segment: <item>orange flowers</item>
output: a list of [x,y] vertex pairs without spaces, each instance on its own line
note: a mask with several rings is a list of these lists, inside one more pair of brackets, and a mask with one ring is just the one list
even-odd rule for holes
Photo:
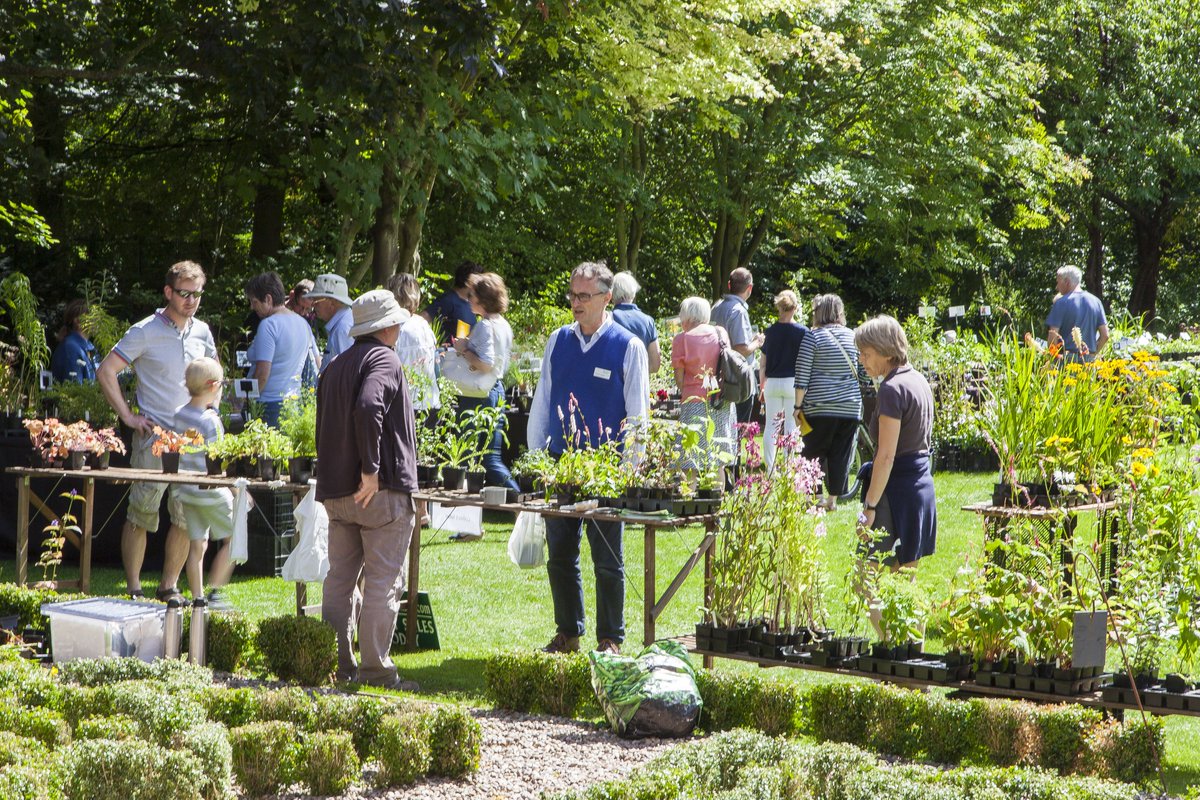
[[191,446],[196,447],[203,445],[205,440],[197,430],[190,428],[181,434],[155,426],[153,432],[157,438],[151,446],[151,452],[155,457],[159,457],[164,453],[176,453],[181,452],[183,448]]

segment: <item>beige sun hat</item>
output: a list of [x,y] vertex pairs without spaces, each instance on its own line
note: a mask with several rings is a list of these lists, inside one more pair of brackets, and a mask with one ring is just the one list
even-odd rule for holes
[[338,301],[348,306],[353,304],[348,294],[348,284],[344,277],[334,274],[321,274],[315,279],[313,288],[307,293],[306,297],[311,299],[330,298]]
[[381,288],[364,293],[351,303],[353,324],[348,334],[353,338],[373,333],[405,322],[411,317],[410,312],[400,307],[392,292]]

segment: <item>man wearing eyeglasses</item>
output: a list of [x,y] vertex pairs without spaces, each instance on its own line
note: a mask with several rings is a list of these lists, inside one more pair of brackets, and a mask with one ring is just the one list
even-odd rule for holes
[[[567,298],[576,321],[558,330],[547,343],[528,424],[528,449],[547,449],[557,458],[568,448],[589,448],[622,435],[622,423],[644,418],[648,411],[649,381],[646,347],[638,337],[616,323],[606,309],[612,297],[613,273],[602,263],[585,262],[574,269]],[[624,638],[624,603],[623,524],[546,516],[547,562],[557,633],[544,650],[554,653],[577,651],[585,628],[583,588],[579,560],[580,545],[585,524],[595,570],[598,651],[617,653]]]
[[[97,369],[97,380],[107,400],[122,422],[134,430],[131,464],[134,468],[161,469],[161,461],[151,453],[154,425],[170,430],[176,410],[191,399],[185,384],[185,369],[192,360],[203,356],[218,357],[209,325],[195,318],[204,290],[206,277],[200,265],[190,261],[177,262],[167,271],[164,288],[165,306],[130,327]],[[158,531],[160,505],[167,484],[136,482],[130,488],[127,518],[122,531],[121,550],[129,595],[142,598],[140,574],[145,552],[147,531]],[[163,578],[155,597],[164,600],[179,594],[175,585],[187,556],[189,544],[182,520],[173,520],[166,539]],[[118,374],[129,366],[137,375],[137,414],[129,408],[118,382]]]

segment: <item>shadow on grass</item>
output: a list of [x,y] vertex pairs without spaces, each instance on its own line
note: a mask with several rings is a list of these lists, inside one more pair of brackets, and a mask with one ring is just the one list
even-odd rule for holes
[[[428,658],[419,658],[420,654],[404,657],[395,657],[400,675],[407,680],[414,680],[420,684],[422,694],[436,694],[459,699],[465,699],[480,702],[485,699],[483,675],[483,668],[486,657],[482,655],[475,657],[451,657],[431,663]],[[437,658],[436,651],[431,657]]]

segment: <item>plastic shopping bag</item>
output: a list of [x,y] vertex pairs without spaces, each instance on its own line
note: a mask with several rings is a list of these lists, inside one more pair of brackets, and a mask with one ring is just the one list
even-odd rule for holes
[[518,515],[508,543],[508,553],[513,563],[524,569],[538,568],[544,565],[545,525],[542,516],[533,512],[522,511]]
[[650,645],[636,658],[594,651],[589,654],[592,684],[597,697],[614,732],[624,738],[667,737],[682,737],[690,735],[698,721],[702,705],[694,670],[682,645],[668,641]]
[[282,577],[289,581],[323,581],[329,569],[328,550],[328,517],[322,504],[315,500],[315,481],[310,481],[308,491],[294,512],[297,528],[297,544],[282,567]]

